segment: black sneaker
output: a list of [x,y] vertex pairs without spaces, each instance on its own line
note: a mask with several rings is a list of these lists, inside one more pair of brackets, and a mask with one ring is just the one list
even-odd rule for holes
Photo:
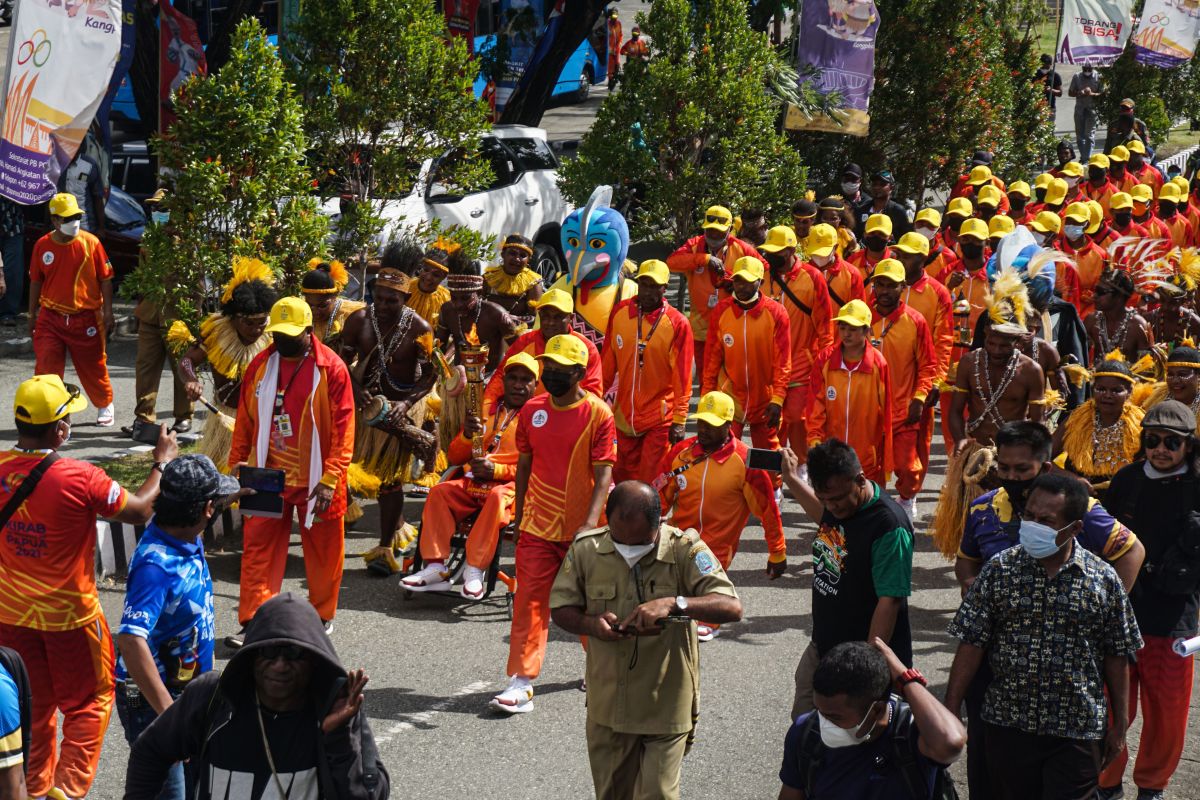
[[1095,800],[1123,800],[1124,797],[1123,786],[1119,785],[1111,787],[1098,787],[1095,796]]
[[1158,789],[1148,789],[1138,788],[1137,800],[1164,800],[1164,790]]
[[237,650],[244,646],[245,628],[243,627],[235,634],[225,637],[224,644],[231,649]]

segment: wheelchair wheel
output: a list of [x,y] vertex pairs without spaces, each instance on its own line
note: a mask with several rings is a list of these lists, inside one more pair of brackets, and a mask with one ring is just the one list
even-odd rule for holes
[[512,622],[513,616],[513,611],[514,593],[510,592],[506,592],[505,596],[506,612],[508,620]]

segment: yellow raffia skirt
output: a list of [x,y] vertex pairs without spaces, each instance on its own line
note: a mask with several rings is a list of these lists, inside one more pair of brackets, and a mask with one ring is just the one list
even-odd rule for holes
[[196,451],[209,457],[223,474],[229,472],[228,460],[231,448],[233,431],[232,422],[236,415],[236,409],[225,406],[214,399],[213,403],[226,417],[209,412]]
[[[381,488],[410,483],[427,486],[435,485],[446,464],[445,454],[439,451],[436,464],[424,464],[415,458],[408,444],[399,438],[367,424],[362,420],[361,413],[356,413],[355,457],[347,476],[350,490],[360,496],[371,498],[377,497]],[[432,392],[409,410],[409,417],[419,425],[438,418],[441,410],[441,400]]]

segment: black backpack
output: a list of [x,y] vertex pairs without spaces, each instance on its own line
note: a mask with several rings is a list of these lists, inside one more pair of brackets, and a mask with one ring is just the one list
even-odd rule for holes
[[27,769],[31,739],[31,711],[32,695],[27,670],[21,657],[16,651],[6,647],[0,647],[0,664],[12,679],[17,689],[22,737],[23,767]]
[[[940,767],[936,773],[932,794],[927,786],[925,772],[918,763],[916,733],[913,729],[914,718],[908,703],[898,702],[897,715],[892,725],[891,746],[891,759],[902,777],[909,795],[914,800],[960,800],[952,778],[945,767]],[[806,798],[813,798],[819,770],[827,748],[821,740],[818,714],[814,711],[806,719],[801,730],[798,761],[798,771],[804,778],[804,792]]]

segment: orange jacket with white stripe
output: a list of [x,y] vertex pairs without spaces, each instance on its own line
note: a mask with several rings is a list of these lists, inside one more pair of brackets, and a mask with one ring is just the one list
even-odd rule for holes
[[755,423],[765,420],[766,406],[773,403],[782,407],[792,375],[790,322],[784,307],[761,292],[753,308],[745,309],[732,298],[721,301],[713,311],[710,320],[712,339],[706,347],[701,394],[718,389],[734,398],[738,422]]
[[883,354],[871,346],[866,347],[863,359],[848,365],[842,358],[842,346],[837,344],[819,354],[815,360],[811,380],[810,404],[807,415],[807,430],[810,447],[831,438],[836,438],[851,445],[858,455],[864,471],[867,475],[889,475],[892,470],[892,442],[891,385],[889,367]]
[[832,309],[834,313],[851,300],[857,299],[865,301],[866,295],[864,282],[861,272],[844,259],[839,256],[825,268],[818,267],[811,262],[807,262],[822,272],[825,279]]
[[[1082,319],[1094,311],[1093,291],[1108,261],[1108,255],[1105,249],[1088,239],[1083,246],[1076,249],[1063,237],[1060,243],[1061,250],[1074,258],[1079,284],[1079,289],[1077,306]],[[1073,300],[1064,293],[1064,299]]]
[[693,236],[678,248],[668,257],[666,262],[670,271],[686,274],[690,301],[689,319],[693,328],[694,341],[706,342],[710,313],[720,301],[731,296],[729,277],[734,271],[734,263],[743,256],[752,256],[762,261],[764,273],[770,268],[752,244],[730,235],[718,256],[724,264],[724,275],[718,277],[710,267],[704,235]]
[[772,275],[768,274],[760,289],[784,307],[787,313],[790,328],[792,375],[789,385],[797,385],[806,382],[811,370],[812,356],[833,344],[832,319],[834,315],[825,280],[820,271],[812,265],[798,261],[783,278],[789,290],[807,309],[799,307],[774,279]]
[[624,434],[636,436],[659,426],[685,423],[692,389],[693,361],[693,337],[690,324],[680,312],[665,302],[661,308],[648,314],[641,314],[635,297],[620,302],[611,313],[601,357],[603,380],[606,393],[617,384],[613,410],[617,429]]
[[893,312],[884,318],[873,308],[872,342],[878,342],[889,368],[892,398],[892,426],[894,432],[905,425],[911,399],[925,400],[934,384],[936,376],[937,364],[928,325],[921,315],[901,302]]
[[937,360],[937,375],[935,383],[945,379],[948,372],[954,335],[953,331],[952,296],[943,283],[924,274],[917,282],[905,288],[901,298],[904,303],[924,317],[929,327]]

